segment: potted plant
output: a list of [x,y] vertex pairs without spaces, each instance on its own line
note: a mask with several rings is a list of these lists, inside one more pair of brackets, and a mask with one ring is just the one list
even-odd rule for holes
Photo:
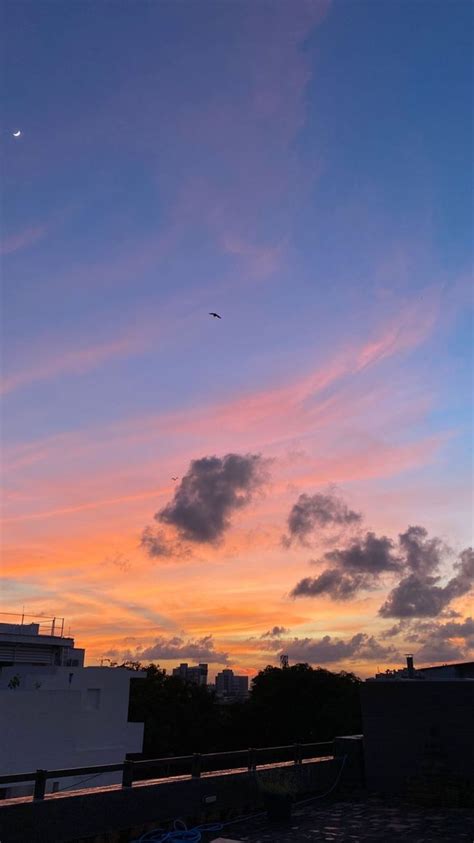
[[297,790],[294,777],[288,770],[281,769],[266,772],[260,775],[258,782],[269,821],[282,823],[290,821],[291,817],[292,807]]

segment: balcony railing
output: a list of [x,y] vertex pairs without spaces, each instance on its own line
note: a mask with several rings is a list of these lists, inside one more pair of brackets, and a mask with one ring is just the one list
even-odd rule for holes
[[188,776],[195,779],[203,774],[228,770],[246,770],[252,774],[260,767],[282,763],[298,765],[308,760],[334,757],[334,741],[314,743],[299,743],[281,746],[202,754],[196,753],[190,755],[141,760],[126,760],[120,763],[49,770],[39,769],[33,772],[29,772],[0,776],[0,786],[18,783],[34,782],[33,800],[44,800],[48,779],[57,779],[81,776],[91,776],[122,771],[122,788],[131,788],[135,782],[143,782],[150,779],[169,778],[173,776]]
[[[43,636],[56,637],[60,638],[64,636],[65,619],[61,617],[49,617],[42,615],[33,615],[22,613],[16,613],[0,612],[0,623],[5,623],[13,627],[17,627],[16,634],[30,635],[31,631],[30,627],[33,625],[38,627],[38,635]],[[69,632],[66,637],[70,637]]]

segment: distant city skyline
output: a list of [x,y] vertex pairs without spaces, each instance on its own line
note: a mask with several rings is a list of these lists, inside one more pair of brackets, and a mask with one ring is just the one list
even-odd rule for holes
[[384,3],[319,0],[218,2],[53,4],[26,0],[4,4],[1,163],[2,183],[2,466],[5,482],[2,528],[2,596],[5,611],[64,616],[91,663],[128,659],[158,663],[169,672],[179,663],[208,663],[210,677],[226,668],[249,677],[281,656],[367,677],[381,667],[399,667],[408,651],[419,665],[472,659],[474,637],[472,527],[472,8],[469,2]]

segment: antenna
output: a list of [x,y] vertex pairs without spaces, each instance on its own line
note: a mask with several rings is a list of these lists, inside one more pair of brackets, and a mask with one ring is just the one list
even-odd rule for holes
[[283,654],[281,655],[280,656],[280,666],[283,670],[284,669],[288,668],[289,664],[289,658],[287,654]]

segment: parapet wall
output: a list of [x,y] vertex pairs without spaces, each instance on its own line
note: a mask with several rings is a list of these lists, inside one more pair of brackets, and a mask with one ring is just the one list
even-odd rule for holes
[[[200,822],[241,816],[259,809],[262,803],[257,779],[265,777],[265,769],[257,773],[241,772],[203,776],[199,779],[193,779],[139,783],[130,788],[113,787],[79,792],[63,795],[48,795],[43,801],[11,800],[0,805],[0,843],[76,843],[87,840],[91,843],[119,843],[132,839],[160,824],[179,818]],[[298,789],[303,793],[328,791],[337,779],[341,768],[341,758],[336,758],[282,768],[298,782]]]

